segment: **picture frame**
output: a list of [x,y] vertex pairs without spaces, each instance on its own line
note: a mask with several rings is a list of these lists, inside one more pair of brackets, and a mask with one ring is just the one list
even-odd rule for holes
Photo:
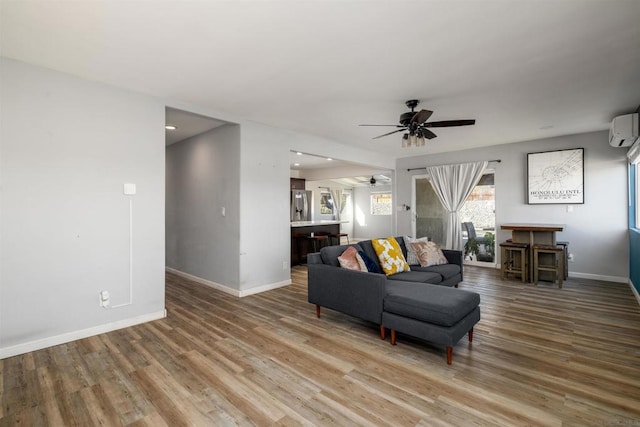
[[527,204],[533,205],[542,204],[584,204],[584,148],[527,153]]

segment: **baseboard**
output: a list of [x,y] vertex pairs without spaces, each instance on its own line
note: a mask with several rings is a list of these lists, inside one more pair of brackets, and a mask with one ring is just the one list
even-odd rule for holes
[[575,272],[569,271],[568,277],[573,278],[577,278],[603,281],[621,283],[626,283],[630,280],[627,277],[613,276],[594,274]]
[[640,305],[640,295],[634,285],[630,278],[629,280],[628,278],[628,283],[639,305]]
[[282,281],[269,284],[252,288],[245,290],[241,290],[239,296],[242,297],[251,295],[264,292],[282,287],[289,285],[293,282],[289,278],[289,280]]
[[204,279],[169,267],[165,267],[167,272],[169,272],[195,282],[238,297],[243,297],[279,288],[285,286],[289,285],[293,282],[290,279],[288,280],[260,286],[244,290],[235,289],[228,286]]
[[[572,278],[576,278],[596,280],[619,283],[631,283],[629,279],[625,277],[615,276],[602,275],[586,273],[575,272],[569,271],[568,276]],[[500,270],[500,265],[486,262],[470,261],[464,261],[464,265],[493,268]],[[633,286],[631,285],[636,294],[637,296],[637,292]]]
[[6,358],[62,344],[105,333],[163,318],[167,315],[166,309],[163,310],[113,322],[81,330],[66,333],[4,348],[0,348],[0,359]]

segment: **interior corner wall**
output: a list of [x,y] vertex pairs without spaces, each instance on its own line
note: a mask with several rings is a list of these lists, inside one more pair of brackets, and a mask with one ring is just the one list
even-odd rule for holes
[[166,147],[166,266],[234,290],[239,290],[239,261],[240,187],[239,183],[240,157],[240,126],[228,124]]
[[[424,174],[424,170],[408,172],[407,168],[417,168],[432,165],[460,163],[484,160],[502,159],[501,163],[495,164],[496,214],[497,242],[503,241],[510,237],[510,231],[498,229],[501,223],[542,223],[565,224],[565,231],[558,234],[558,240],[570,242],[569,251],[574,254],[574,262],[569,263],[569,274],[587,277],[621,280],[628,278],[629,270],[627,163],[625,150],[608,146],[607,131],[601,131],[468,150],[398,159],[396,163],[397,204],[411,204],[411,176]],[[572,205],[574,211],[568,212],[567,205],[527,205],[525,199],[526,191],[527,153],[584,147],[585,204]],[[402,212],[398,214],[398,234],[411,234],[411,212]]]
[[[4,58],[0,62],[0,201],[0,358],[18,354],[124,326],[164,315],[164,104],[157,99]],[[133,303],[119,308],[106,309],[99,306],[99,292],[109,290],[111,306],[128,303],[130,276],[133,280]],[[123,183],[136,183],[136,194],[129,196],[123,194]]]
[[[393,215],[371,215],[371,194],[375,192],[392,192],[392,185],[379,185],[373,190],[368,187],[355,187],[353,195],[354,199],[354,228],[353,232],[356,239],[364,239],[383,238],[394,235],[393,219]],[[393,199],[393,207],[398,204]]]

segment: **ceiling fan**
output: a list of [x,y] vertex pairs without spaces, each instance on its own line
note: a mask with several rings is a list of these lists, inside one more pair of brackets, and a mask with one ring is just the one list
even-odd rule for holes
[[355,177],[359,185],[367,185],[373,188],[378,184],[385,185],[389,185],[392,179],[384,175],[373,175],[369,178],[363,176],[359,177]]
[[418,112],[414,111],[420,101],[418,100],[409,100],[404,103],[412,111],[404,113],[400,116],[399,125],[385,125],[363,124],[359,126],[393,126],[399,129],[374,137],[376,139],[396,133],[401,132],[406,132],[403,136],[402,143],[402,147],[410,147],[411,145],[420,146],[425,144],[424,139],[432,139],[438,136],[427,128],[463,126],[474,125],[476,120],[451,120],[427,122],[427,121],[433,113],[432,111],[423,109]]

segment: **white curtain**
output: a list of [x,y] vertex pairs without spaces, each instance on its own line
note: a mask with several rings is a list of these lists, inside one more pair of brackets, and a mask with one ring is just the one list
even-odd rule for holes
[[461,226],[458,214],[464,203],[479,181],[488,165],[487,161],[482,162],[426,167],[427,174],[434,189],[443,206],[448,212],[445,221],[445,232],[446,240],[445,247],[449,249],[462,250],[462,235]]
[[334,211],[335,220],[340,220],[340,215],[342,211],[342,189],[332,189],[330,190],[332,197],[333,201]]

